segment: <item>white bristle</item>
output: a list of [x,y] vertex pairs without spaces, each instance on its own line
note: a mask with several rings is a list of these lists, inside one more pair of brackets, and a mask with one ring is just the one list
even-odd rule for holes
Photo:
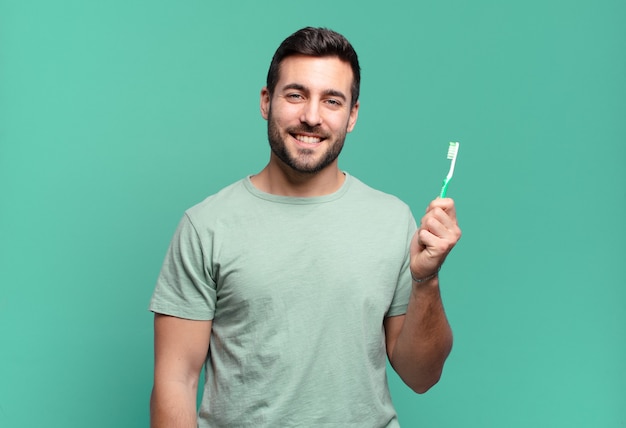
[[454,159],[457,153],[459,144],[457,143],[459,142],[450,142],[449,145],[449,147],[447,155],[447,159]]

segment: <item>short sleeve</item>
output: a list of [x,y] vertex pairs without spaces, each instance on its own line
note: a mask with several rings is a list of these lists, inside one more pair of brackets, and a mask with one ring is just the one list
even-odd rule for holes
[[415,220],[409,210],[404,252],[404,258],[401,269],[398,276],[398,280],[392,302],[386,315],[389,316],[405,315],[410,295],[412,283],[410,271],[410,245],[417,228]]
[[208,246],[203,244],[190,218],[186,213],[181,220],[172,239],[162,266],[150,304],[149,309],[154,312],[194,320],[210,320],[214,318],[216,297],[216,286],[210,274],[210,256],[206,250]]

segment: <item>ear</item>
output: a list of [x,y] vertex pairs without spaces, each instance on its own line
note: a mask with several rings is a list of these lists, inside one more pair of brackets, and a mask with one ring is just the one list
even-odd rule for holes
[[360,104],[358,100],[353,107],[351,109],[349,118],[348,123],[347,132],[351,132],[354,128],[356,124],[358,117],[358,112]]
[[260,109],[262,117],[266,120],[267,120],[269,116],[270,100],[270,95],[269,91],[267,87],[263,87],[260,94]]

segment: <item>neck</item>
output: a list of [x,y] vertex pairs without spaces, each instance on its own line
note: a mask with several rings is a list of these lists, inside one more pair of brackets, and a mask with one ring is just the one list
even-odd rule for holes
[[295,197],[311,197],[322,196],[334,193],[342,186],[345,180],[345,174],[339,170],[337,162],[333,163],[320,172],[314,173],[303,173],[295,171],[286,166],[270,161],[267,166],[258,174],[251,177],[252,184],[258,189],[264,192],[276,195]]

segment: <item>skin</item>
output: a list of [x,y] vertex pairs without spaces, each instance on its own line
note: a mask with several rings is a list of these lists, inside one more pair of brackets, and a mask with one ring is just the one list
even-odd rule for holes
[[[438,275],[431,279],[420,283],[413,282],[409,303],[405,315],[386,318],[384,322],[388,357],[393,368],[410,388],[419,393],[424,393],[439,381],[445,361],[451,350],[452,344],[452,332],[446,317],[440,293]],[[426,278],[438,271],[449,253],[461,237],[461,231],[457,223],[455,206],[453,200],[448,198],[437,198],[429,204],[411,244],[410,253],[411,258],[410,267],[413,278]]]
[[165,315],[155,314],[154,325],[154,350],[155,354],[154,383],[150,403],[150,428],[197,428],[196,411],[196,398],[199,376],[208,351],[212,321],[197,321],[182,319]]
[[[268,122],[268,133],[272,150],[268,165],[258,174],[252,178],[252,183],[258,188],[268,193],[288,196],[311,197],[332,193],[340,188],[346,178],[339,169],[337,159],[346,135],[354,129],[358,116],[359,102],[350,107],[352,71],[349,65],[335,57],[316,57],[292,56],[283,60],[280,67],[280,77],[272,95],[266,87],[261,90],[260,113]],[[331,151],[337,155],[320,170],[319,166]],[[282,149],[293,162],[286,162],[276,151]],[[303,142],[303,137],[320,139],[314,143]]]
[[[281,63],[279,80],[273,94],[263,87],[260,99],[261,114],[268,122],[268,136],[272,151],[267,166],[250,180],[255,186],[265,192],[284,196],[311,197],[333,193],[341,187],[345,179],[337,160],[346,135],[354,129],[358,116],[359,104],[350,105],[352,71],[349,65],[334,57],[291,56]],[[199,375],[207,354],[212,322],[188,320],[157,314],[155,318],[155,361],[154,384],[151,400],[151,428],[196,427],[196,397]],[[425,392],[437,383],[452,345],[452,334],[441,300],[438,275],[426,281],[413,283],[406,315],[385,318],[384,323],[387,352],[391,364],[406,384],[419,394]],[[410,250],[410,269],[414,278],[425,278],[438,271],[447,256],[461,236],[453,200],[437,198],[430,203],[413,238]]]

